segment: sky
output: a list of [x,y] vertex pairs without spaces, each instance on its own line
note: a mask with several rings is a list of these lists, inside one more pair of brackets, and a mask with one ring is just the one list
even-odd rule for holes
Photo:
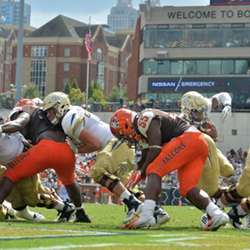
[[[31,26],[38,28],[52,19],[56,16],[60,14],[88,23],[89,17],[91,15],[91,24],[107,24],[107,16],[110,12],[111,8],[117,4],[117,0],[25,0],[25,3],[31,4]],[[196,5],[208,5],[210,1],[208,0],[161,0],[161,5],[185,6]],[[137,9],[142,0],[132,0],[133,7]]]

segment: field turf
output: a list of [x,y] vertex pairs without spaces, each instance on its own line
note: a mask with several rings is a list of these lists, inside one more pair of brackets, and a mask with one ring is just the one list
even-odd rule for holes
[[200,229],[199,224],[201,212],[192,207],[177,207],[173,206],[165,208],[171,216],[171,221],[166,224],[159,229],[147,230],[125,230],[120,228],[121,223],[124,215],[124,207],[115,205],[86,204],[86,209],[92,220],[92,224],[72,223],[55,223],[56,212],[52,210],[40,209],[36,210],[44,214],[47,220],[41,223],[33,223],[20,220],[16,221],[0,222],[0,249],[22,250],[23,249],[37,250],[60,249],[102,249],[111,250],[115,249],[122,250],[145,250],[152,249],[156,250],[171,249],[177,249],[204,250],[209,249],[230,250],[228,249],[250,250],[250,230],[236,230],[229,225],[220,229],[216,232],[205,232]]

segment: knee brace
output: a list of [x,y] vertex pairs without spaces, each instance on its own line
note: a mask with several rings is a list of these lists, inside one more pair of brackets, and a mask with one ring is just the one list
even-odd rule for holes
[[109,189],[109,191],[113,192],[113,191],[116,186],[120,181],[121,180],[117,177],[113,175],[110,175],[104,174],[100,179],[99,183],[103,186]]

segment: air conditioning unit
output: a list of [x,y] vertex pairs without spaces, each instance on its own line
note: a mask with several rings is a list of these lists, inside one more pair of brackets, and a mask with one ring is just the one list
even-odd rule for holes
[[157,51],[157,57],[160,58],[164,58],[168,57],[168,51],[166,50],[161,50]]

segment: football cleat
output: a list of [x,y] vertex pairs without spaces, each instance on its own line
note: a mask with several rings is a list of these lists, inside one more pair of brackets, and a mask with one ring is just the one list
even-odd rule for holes
[[167,223],[170,219],[170,217],[168,213],[160,207],[158,206],[156,206],[154,212],[154,217],[156,221],[156,225],[154,226],[158,227],[163,224]]
[[230,222],[233,226],[234,227],[237,229],[243,229],[244,227],[241,221],[242,218],[246,216],[247,215],[239,215],[237,210],[237,206],[232,206],[232,207],[228,213],[229,219],[230,217]]
[[207,214],[202,215],[201,220],[201,225],[203,229],[203,230],[208,231],[215,231],[219,229],[222,226],[226,225],[229,221],[229,216],[225,213],[219,213],[221,214],[216,214],[216,215],[212,217]]
[[23,218],[23,219],[35,222],[40,222],[45,220],[45,218],[42,214],[28,210],[26,207],[25,209],[18,211],[17,211],[15,215],[18,217]]
[[146,216],[143,214],[137,215],[139,214],[134,214],[134,215],[129,222],[125,225],[124,224],[124,228],[130,229],[145,228],[150,229],[148,228],[156,227],[156,220],[154,216]]
[[91,223],[91,220],[90,219],[83,209],[79,209],[81,210],[76,210],[75,217],[74,223],[75,222],[80,222],[87,223]]
[[75,219],[75,214],[74,205],[68,202],[69,201],[64,201],[64,205],[65,204],[62,210],[60,211],[58,211],[58,215],[56,221],[60,222],[64,222],[71,221]]
[[127,216],[123,225],[121,226],[124,228],[130,229],[143,228],[148,228],[155,227],[156,225],[156,220],[154,216],[149,216],[142,213],[143,204],[140,204],[136,210],[134,211],[130,211],[129,216],[129,217]]

